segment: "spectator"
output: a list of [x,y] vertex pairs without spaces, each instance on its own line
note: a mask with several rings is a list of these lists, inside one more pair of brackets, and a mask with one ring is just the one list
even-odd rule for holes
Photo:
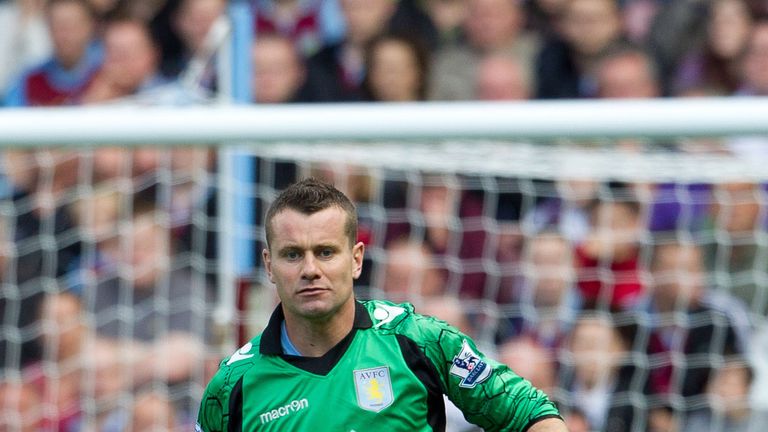
[[430,53],[437,49],[437,47],[440,42],[437,28],[425,8],[424,0],[397,0],[395,11],[389,22],[387,31],[391,33],[409,35],[417,40],[428,49]]
[[435,26],[437,34],[437,47],[439,48],[458,43],[464,35],[462,26],[466,19],[468,11],[468,0],[425,0],[422,3],[427,14]]
[[168,0],[90,0],[99,13],[103,20],[107,20],[110,15],[121,14],[146,23],[150,23],[158,14]]
[[501,345],[498,350],[499,361],[505,364],[511,368],[515,368],[517,374],[528,380],[535,386],[543,390],[549,394],[554,395],[557,384],[557,368],[555,362],[554,352],[546,347],[541,345],[533,339],[525,337],[521,337],[508,340]]
[[365,75],[364,64],[365,48],[372,39],[386,30],[389,22],[395,11],[395,4],[390,0],[340,0],[342,10],[347,30],[343,41],[325,46],[308,60],[307,97],[312,102],[331,102],[358,101],[363,98],[361,87]]
[[568,0],[534,0],[526,3],[527,27],[538,34],[547,38],[562,32],[562,19],[568,4]]
[[135,19],[126,18],[113,20],[107,24],[104,31],[105,60],[101,69],[83,94],[82,100],[87,103],[97,103],[111,101],[149,91],[163,83],[158,69],[159,61],[159,52],[146,25]]
[[[123,382],[122,385],[139,385],[152,380],[162,380],[172,386],[173,394],[182,395],[173,401],[181,413],[189,414],[197,409],[194,401],[186,398],[192,394],[187,388],[195,368],[203,359],[203,343],[210,331],[207,307],[211,292],[202,269],[194,269],[180,257],[175,256],[167,219],[158,210],[152,196],[145,192],[135,196],[132,206],[132,219],[123,235],[99,244],[99,252],[111,260],[94,274],[85,288],[85,295],[92,298],[90,312],[101,318],[95,323],[98,335],[122,346],[134,347],[139,353],[130,360],[129,367],[136,367],[132,374],[124,374],[126,378],[132,378],[132,382]],[[169,361],[159,363],[155,359],[159,356]]]
[[[125,253],[126,244],[115,245],[114,242],[129,241],[115,237],[109,242],[105,242],[100,246],[106,250],[117,252],[117,257],[108,252],[116,262],[96,276],[99,283],[95,293],[95,312],[104,314],[104,320],[99,322],[97,329],[100,335],[114,338],[129,335],[138,340],[148,342],[174,331],[185,332],[200,338],[204,337],[205,312],[203,307],[209,288],[191,269],[176,264],[172,258],[173,247],[167,220],[163,219],[155,204],[147,198],[148,192],[135,195],[132,208],[133,216],[130,228],[130,253]],[[131,300],[131,311],[136,321],[116,312],[126,298]],[[175,299],[171,308],[167,309],[160,303],[165,297]]]
[[156,392],[151,393],[144,393],[137,395],[135,400],[130,423],[130,427],[126,429],[129,432],[142,432],[146,431],[169,432],[176,430],[177,424],[175,411],[172,403],[166,396]]
[[[71,188],[77,181],[80,163],[76,152],[64,150],[40,150],[36,151],[8,151],[3,155],[4,169],[11,187],[11,193],[0,221],[0,228],[5,246],[0,264],[0,272],[6,285],[0,295],[0,304],[4,306],[0,313],[3,323],[27,332],[34,328],[36,317],[34,313],[14,314],[17,310],[38,311],[43,292],[44,281],[64,275],[77,260],[81,244],[72,236],[73,223],[66,209],[66,202]],[[38,344],[29,336],[5,339],[14,334],[3,334],[0,354],[10,347],[12,354],[19,347],[18,355],[0,355],[0,365],[6,366],[21,367],[40,359],[42,353]],[[45,237],[50,240],[41,244],[40,237]],[[20,341],[21,347],[15,346]]]
[[3,31],[0,35],[0,97],[4,97],[11,81],[25,70],[32,67],[48,58],[51,53],[51,43],[44,15],[44,2],[40,0],[11,0],[0,3],[0,27]]
[[419,209],[423,218],[423,231],[424,239],[434,253],[439,266],[448,269],[448,277],[446,283],[446,291],[465,299],[475,299],[495,297],[494,292],[486,292],[486,273],[478,263],[484,258],[485,246],[488,240],[486,231],[478,221],[482,218],[483,204],[481,197],[464,188],[461,179],[452,179],[447,176],[433,177],[427,176],[420,190]]
[[706,40],[702,48],[687,53],[682,59],[674,78],[673,87],[674,93],[679,95],[694,89],[699,89],[711,94],[720,95],[729,95],[737,90],[741,80],[741,60],[748,42],[753,20],[746,0],[716,0],[709,3],[706,27]]
[[[5,329],[0,335],[0,376],[5,369],[17,369],[39,359],[42,355],[39,344],[34,335],[34,329],[37,321],[34,313],[16,313],[12,311],[34,311],[38,309],[43,295],[38,284],[30,281],[40,269],[32,267],[40,258],[40,254],[19,253],[15,247],[12,221],[12,217],[4,214],[0,218],[0,278],[4,286],[0,295],[0,323]],[[18,252],[21,256],[15,257]]]
[[663,3],[657,0],[630,0],[621,4],[623,24],[628,40],[641,46],[645,46],[650,34],[653,23]]
[[306,76],[306,70],[302,60],[291,41],[285,37],[277,34],[260,34],[255,41],[252,50],[253,66],[253,73],[252,88],[254,92],[253,100],[258,103],[276,103],[297,102],[302,100],[301,89],[304,84]]
[[5,431],[30,432],[38,432],[46,427],[43,418],[43,406],[40,395],[28,384],[13,380],[5,379],[0,382],[0,430]]
[[24,370],[24,378],[43,395],[46,407],[44,422],[53,426],[55,430],[70,431],[80,430],[84,423],[81,399],[82,381],[93,378],[95,385],[93,396],[98,397],[100,402],[94,411],[95,419],[102,427],[98,430],[108,431],[123,418],[120,402],[132,388],[157,377],[175,377],[169,369],[177,368],[176,364],[165,370],[157,362],[158,355],[165,357],[177,350],[191,352],[187,342],[176,338],[154,346],[124,340],[119,342],[97,337],[90,325],[86,325],[86,317],[79,297],[70,292],[47,294],[41,308],[40,321],[43,341],[47,355],[44,362],[32,365]]
[[523,271],[525,278],[519,297],[520,316],[512,317],[510,321],[512,334],[527,336],[549,349],[556,349],[570,332],[581,304],[581,299],[575,285],[574,253],[570,244],[558,234],[545,232],[529,239],[523,265]]
[[419,300],[417,309],[421,314],[435,317],[446,322],[455,327],[463,333],[468,335],[473,338],[478,337],[467,316],[460,300],[454,296],[446,295],[437,295],[433,296],[427,296]]
[[730,359],[724,364],[715,370],[707,386],[708,405],[707,409],[700,410],[691,415],[687,420],[684,432],[693,432],[705,430],[719,430],[733,432],[757,432],[763,429],[768,423],[768,412],[757,410],[750,407],[748,397],[753,381],[753,374],[751,366],[742,360]]
[[533,208],[534,209],[522,217],[522,229],[525,235],[534,235],[544,230],[552,229],[562,235],[565,239],[574,244],[580,244],[587,236],[590,230],[590,222],[589,207],[598,194],[599,183],[593,179],[584,178],[580,179],[557,180],[555,184],[556,193],[554,197],[547,198]]
[[366,74],[362,86],[366,98],[375,101],[399,102],[422,101],[426,99],[429,73],[429,55],[427,49],[421,44],[420,40],[409,36],[394,34],[384,34],[373,39],[366,48],[365,61]]
[[532,91],[530,69],[524,65],[515,57],[499,54],[488,54],[482,58],[477,68],[476,94],[475,99],[488,101],[497,100],[526,100],[531,97]]
[[41,331],[41,337],[45,355],[43,362],[29,366],[24,373],[27,379],[36,386],[46,405],[45,420],[57,430],[74,430],[81,426],[81,407],[80,403],[81,383],[84,378],[85,369],[84,365],[88,332],[80,299],[72,293],[50,293],[45,296],[38,315]]
[[560,357],[566,359],[563,372],[561,385],[568,391],[564,405],[573,406],[578,411],[583,413],[589,424],[589,430],[599,430],[609,432],[637,430],[637,424],[642,424],[644,405],[642,401],[643,388],[638,386],[635,377],[637,370],[629,361],[629,347],[626,339],[608,316],[587,314],[577,320],[571,336]]
[[705,253],[706,269],[717,273],[719,288],[743,300],[749,307],[751,312],[760,317],[768,313],[768,285],[764,277],[766,269],[765,259],[768,248],[755,237],[757,232],[765,231],[768,226],[765,214],[766,208],[765,197],[768,192],[765,185],[743,182],[717,184],[715,187],[712,220],[709,224],[712,229],[708,234]]
[[678,243],[659,244],[654,252],[651,267],[653,283],[649,296],[640,303],[639,309],[643,314],[643,321],[651,326],[643,331],[648,334],[637,339],[647,341],[646,351],[655,364],[650,371],[650,389],[656,394],[666,397],[684,396],[683,406],[676,406],[672,408],[687,410],[701,402],[713,363],[719,356],[742,353],[747,339],[748,323],[743,323],[744,315],[743,309],[727,296],[717,295],[707,289],[701,249],[693,245]]
[[118,253],[118,246],[114,240],[118,225],[123,200],[128,199],[128,194],[118,192],[116,187],[107,183],[103,183],[94,188],[93,192],[74,201],[68,208],[68,212],[73,222],[79,229],[79,234],[82,240],[84,253],[78,257],[78,261],[68,274],[68,282],[73,290],[79,292],[83,290],[83,285],[93,272],[99,272],[104,271],[104,266],[111,266]]
[[123,0],[87,0],[93,10],[100,21],[110,14],[118,5]]
[[435,266],[434,259],[427,245],[420,242],[403,238],[391,242],[386,249],[386,265],[381,272],[382,279],[381,286],[386,299],[396,302],[408,302],[413,303],[418,307],[425,298],[439,297],[444,294],[445,286],[445,276],[441,270]]
[[681,0],[672,2],[659,2],[659,9],[652,21],[647,37],[647,45],[657,63],[659,75],[662,79],[663,94],[668,95],[673,93],[671,78],[674,77],[684,56],[694,47],[699,47],[705,45],[706,35],[708,1],[696,0]]
[[41,337],[46,355],[43,361],[30,365],[23,370],[24,379],[42,396],[46,408],[43,422],[55,430],[76,431],[83,427],[84,421],[82,400],[83,380],[93,379],[94,384],[92,396],[100,398],[100,402],[91,419],[99,423],[113,408],[125,386],[126,376],[138,375],[133,364],[137,359],[149,354],[149,350],[137,345],[125,349],[132,354],[124,356],[117,345],[106,340],[95,337],[92,327],[88,323],[80,298],[71,292],[52,292],[45,295],[38,315]]
[[737,93],[739,95],[744,95],[763,96],[768,95],[768,20],[759,20],[754,25],[751,32],[743,60],[742,69],[743,80]]
[[536,71],[538,84],[536,98],[547,99],[593,97],[598,92],[592,70],[602,54],[610,47],[622,41],[624,37],[619,7],[616,0],[573,0],[568,3],[563,19],[562,37],[553,36],[543,46],[538,57]]
[[642,50],[630,48],[624,48],[608,52],[597,62],[595,73],[597,85],[597,96],[601,98],[615,99],[630,98],[642,99],[659,97],[661,93],[661,87],[658,81],[655,66],[652,59]]
[[323,46],[339,42],[343,38],[344,24],[338,0],[329,1],[315,0],[252,0],[255,16],[255,30],[258,38],[265,34],[279,34],[292,42],[302,57],[309,57],[316,53]]
[[495,53],[512,56],[518,60],[524,68],[532,69],[533,59],[538,48],[539,41],[536,37],[523,31],[524,25],[523,12],[519,3],[514,0],[468,0],[468,12],[464,25],[467,41],[461,44],[443,47],[435,56],[431,82],[430,100],[470,100],[475,98],[476,94],[475,84],[477,80],[477,65],[484,55]]
[[[187,67],[192,57],[201,52],[208,34],[216,20],[225,12],[226,0],[181,0],[176,3],[177,7],[172,15],[170,22],[171,29],[180,42],[180,46],[174,51],[164,49],[160,69],[165,77],[172,78],[177,77],[181,71]],[[206,86],[212,86],[213,77],[207,76],[202,84]],[[214,74],[210,70],[208,74]]]
[[712,185],[703,183],[675,184],[671,183],[652,184],[652,202],[649,210],[648,221],[648,229],[653,232],[667,232],[676,231],[692,233],[701,231],[709,216],[712,197]]
[[620,195],[628,193],[618,188],[612,200],[595,199],[590,207],[591,229],[584,241],[576,248],[576,260],[578,271],[578,288],[587,307],[596,306],[607,311],[612,308],[627,309],[634,305],[642,293],[643,288],[641,283],[639,269],[639,259],[641,226],[640,203],[629,197]]
[[46,7],[46,18],[50,31],[53,48],[53,56],[41,65],[26,72],[10,89],[6,97],[6,104],[12,106],[42,106],[75,104],[94,76],[102,61],[101,49],[95,41],[95,15],[87,0],[51,0]]

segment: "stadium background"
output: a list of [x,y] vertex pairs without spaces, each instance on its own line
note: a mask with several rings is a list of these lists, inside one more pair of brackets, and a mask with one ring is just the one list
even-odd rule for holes
[[[488,352],[547,390],[559,403],[571,430],[738,431],[765,424],[768,288],[768,203],[766,102],[759,97],[768,93],[768,23],[764,4],[740,0],[672,1],[349,0],[224,2],[219,0],[141,1],[0,1],[0,90],[4,94],[1,217],[2,248],[0,430],[190,430],[203,386],[222,358],[259,330],[275,305],[274,292],[259,270],[262,212],[275,193],[298,176],[312,175],[333,181],[356,201],[361,214],[361,237],[370,252],[357,296],[407,301],[464,329]],[[470,430],[457,413],[450,412],[452,430]]]

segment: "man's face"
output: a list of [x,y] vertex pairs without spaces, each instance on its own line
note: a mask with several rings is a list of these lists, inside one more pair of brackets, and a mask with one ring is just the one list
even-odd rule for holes
[[617,366],[622,354],[623,349],[619,338],[611,324],[599,318],[587,318],[578,322],[573,332],[569,347],[572,354],[577,378],[585,383],[592,384],[596,383],[609,374],[612,369]]
[[599,97],[604,98],[652,98],[658,96],[659,90],[646,59],[638,55],[627,55],[611,59],[603,63],[598,69],[597,77],[599,88]]
[[490,57],[482,62],[478,65],[476,90],[478,98],[482,100],[524,100],[530,98],[530,91],[527,78],[521,64],[515,60],[510,58],[496,57]]
[[354,44],[365,44],[384,29],[395,10],[396,2],[389,0],[341,0],[340,3],[342,13],[345,19],[347,30],[347,39]]
[[727,364],[717,370],[714,375],[709,381],[707,389],[707,396],[714,409],[721,412],[740,409],[745,406],[749,398],[750,384],[747,370],[744,366],[733,364]]
[[760,23],[753,29],[744,59],[743,72],[746,83],[751,89],[759,95],[764,95],[768,94],[768,24]]
[[218,17],[225,12],[226,2],[219,0],[189,0],[183,2],[174,23],[175,27],[186,47],[191,52],[195,52],[201,48],[209,31]]
[[565,15],[564,30],[567,39],[578,55],[592,56],[596,55],[621,35],[621,25],[618,8],[612,0],[579,0],[570,2]]
[[134,272],[134,287],[141,289],[149,289],[155,286],[160,274],[168,270],[170,249],[168,231],[155,218],[155,214],[147,214],[138,217],[134,220],[131,228],[132,244],[132,252],[128,261]]
[[82,6],[72,2],[67,2],[53,5],[48,14],[48,23],[54,48],[55,55],[59,61],[68,67],[74,66],[80,59],[93,35],[93,20]]
[[252,86],[255,91],[255,98],[258,103],[278,103],[290,101],[304,81],[304,70],[294,48],[288,40],[267,37],[256,41],[252,50],[253,55],[254,69]]
[[111,81],[125,91],[130,92],[136,91],[142,83],[149,79],[156,71],[158,58],[156,50],[143,29],[135,23],[120,23],[114,25],[105,32],[104,38],[105,54],[104,73],[109,75]]
[[616,260],[626,259],[634,254],[640,234],[640,224],[639,215],[627,206],[618,203],[602,202],[592,212],[592,231],[601,241],[605,250],[600,254],[612,257]]
[[307,320],[322,320],[330,318],[347,303],[354,301],[353,290],[353,282],[361,273],[364,249],[363,243],[358,243],[351,247],[345,231],[347,215],[340,207],[331,207],[309,215],[290,209],[283,210],[275,215],[271,221],[271,239],[269,248],[263,251],[264,263],[271,282],[275,284],[286,315]]
[[465,28],[469,41],[477,48],[486,51],[503,48],[513,43],[521,29],[521,12],[516,1],[508,0],[471,0],[468,4],[468,18],[465,22]]
[[754,183],[729,183],[720,185],[716,189],[716,196],[717,204],[715,210],[715,214],[717,218],[718,226],[724,229],[731,235],[750,236],[759,224],[760,212],[759,191]]
[[573,282],[574,274],[571,247],[561,238],[553,236],[542,236],[534,240],[531,245],[530,258],[530,266],[526,266],[526,273],[533,283],[535,291],[533,296],[534,304],[541,307],[558,307],[562,302],[565,294]]
[[421,74],[416,56],[412,48],[402,41],[390,40],[377,44],[373,51],[371,68],[369,72],[374,93],[379,99],[387,101],[406,101],[418,98]]
[[692,247],[686,247],[671,245],[657,250],[655,260],[656,264],[653,270],[654,286],[653,295],[657,305],[669,308],[686,308],[691,301],[695,301],[696,296],[704,287],[705,277],[699,250]]

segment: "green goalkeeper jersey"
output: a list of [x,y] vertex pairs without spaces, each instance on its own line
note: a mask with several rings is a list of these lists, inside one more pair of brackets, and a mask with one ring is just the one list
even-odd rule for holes
[[468,337],[442,321],[414,313],[412,305],[380,301],[357,302],[353,330],[336,347],[320,358],[309,358],[284,354],[281,342],[282,307],[278,306],[264,332],[223,361],[220,369],[208,386],[202,399],[197,429],[208,432],[240,431],[338,431],[349,432],[440,431],[445,429],[444,393],[462,411],[467,419],[488,431],[524,431],[537,421],[559,415],[555,406],[544,394],[504,365],[485,357]]

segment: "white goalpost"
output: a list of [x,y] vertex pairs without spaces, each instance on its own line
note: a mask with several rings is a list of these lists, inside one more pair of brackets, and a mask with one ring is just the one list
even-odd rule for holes
[[195,144],[215,142],[269,142],[329,140],[425,140],[467,138],[533,139],[572,138],[664,137],[749,135],[766,133],[765,117],[768,107],[766,98],[745,97],[732,99],[706,98],[663,100],[596,101],[416,103],[250,106],[221,105],[176,107],[130,106],[4,110],[0,120],[0,144],[8,146],[51,145],[80,145],[101,142],[129,145],[156,142]]

